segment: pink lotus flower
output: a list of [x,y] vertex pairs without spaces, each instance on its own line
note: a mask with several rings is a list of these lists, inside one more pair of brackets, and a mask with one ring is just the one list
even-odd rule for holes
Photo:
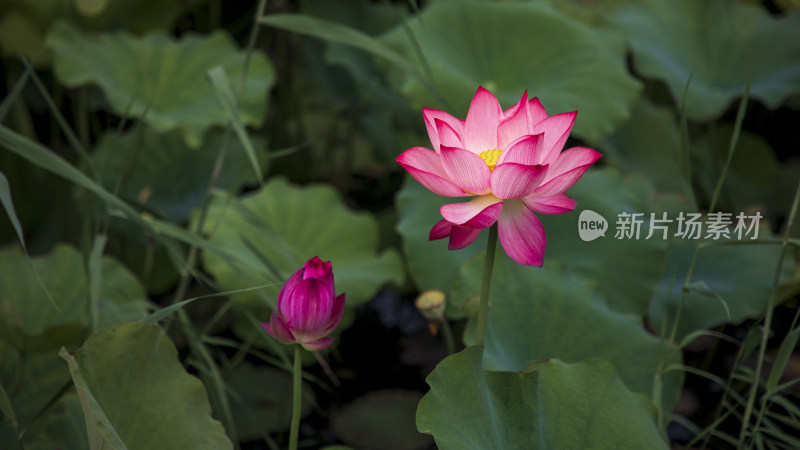
[[576,147],[562,151],[578,112],[565,113],[549,116],[537,98],[528,100],[527,90],[517,104],[503,111],[498,101],[489,91],[480,86],[472,100],[466,120],[460,120],[443,111],[423,107],[423,114],[433,149],[414,147],[404,152],[395,160],[424,186],[435,193],[449,197],[474,196],[469,202],[448,204],[441,207],[440,212],[444,219],[433,226],[429,238],[435,240],[449,237],[449,250],[464,248],[474,241],[482,230],[497,222],[500,242],[509,256],[522,265],[542,266],[546,243],[545,229],[534,213],[557,214],[574,210],[576,202],[565,193],[602,154],[588,148]]
[[283,285],[277,300],[276,311],[272,312],[269,322],[261,324],[269,334],[282,343],[299,343],[309,351],[320,351],[330,346],[335,339],[327,336],[339,325],[344,312],[345,294],[336,297],[331,262],[324,262],[315,255]]

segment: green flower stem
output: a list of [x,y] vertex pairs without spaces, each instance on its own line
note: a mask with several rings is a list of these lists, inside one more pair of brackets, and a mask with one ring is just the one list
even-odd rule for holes
[[443,336],[448,356],[455,353],[455,342],[451,326],[448,320],[445,317],[440,323]]
[[480,299],[477,321],[475,345],[483,346],[484,340],[484,335],[488,313],[490,287],[496,247],[497,239],[497,224],[490,226],[486,251],[483,275],[481,288]]
[[293,373],[293,405],[290,432],[289,450],[296,450],[298,446],[298,439],[302,405],[302,348],[299,344],[295,344],[295,349]]

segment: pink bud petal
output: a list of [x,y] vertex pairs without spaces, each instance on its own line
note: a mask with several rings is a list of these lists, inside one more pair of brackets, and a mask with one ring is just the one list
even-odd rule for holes
[[330,347],[335,339],[329,337],[325,337],[312,342],[305,342],[301,343],[302,347],[309,351],[318,352]]
[[324,328],[320,333],[321,337],[331,333],[337,328],[341,321],[344,313],[345,299],[345,294],[343,293],[336,297],[329,321]]
[[319,257],[315,256],[306,262],[303,268],[303,279],[314,278],[324,280],[330,277],[332,282],[331,261],[323,262]]
[[304,268],[302,268],[297,271],[286,281],[282,287],[277,299],[276,304],[277,309],[280,310],[281,304],[286,301],[288,292],[292,290],[299,282],[303,280],[304,272]]
[[313,278],[310,278],[301,282],[288,293],[288,300],[282,303],[279,313],[294,334],[311,334],[319,331],[328,321],[333,308],[334,296],[333,286]]
[[291,332],[291,331],[275,312],[272,312],[269,322],[261,324],[264,329],[273,337],[280,342],[285,343],[291,343],[295,342],[295,339]]

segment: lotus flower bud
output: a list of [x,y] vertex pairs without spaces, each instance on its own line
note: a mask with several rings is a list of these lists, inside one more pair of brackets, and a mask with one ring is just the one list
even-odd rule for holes
[[330,346],[335,338],[325,337],[337,328],[342,318],[344,312],[345,294],[336,297],[331,261],[324,262],[316,256],[306,262],[304,266],[289,278],[282,288],[277,299],[276,310],[272,312],[269,322],[261,324],[269,334],[280,342],[288,344],[295,343],[301,344],[305,349],[312,351],[320,351]]
[[446,303],[445,294],[439,290],[429,290],[421,293],[415,300],[415,306],[426,319],[430,321],[440,321],[444,320],[444,315]]

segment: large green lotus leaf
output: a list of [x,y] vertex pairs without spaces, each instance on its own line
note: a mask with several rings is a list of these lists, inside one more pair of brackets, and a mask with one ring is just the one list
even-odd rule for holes
[[[89,323],[89,288],[83,258],[73,247],[61,244],[48,255],[31,259],[44,284],[54,299],[51,301],[37,280],[21,251],[15,247],[0,251],[0,307],[4,312],[1,319],[0,335],[19,348],[28,350],[53,349],[82,340],[87,331],[86,327]],[[112,258],[105,257],[102,262],[102,275],[98,306],[98,327],[122,321],[140,319],[146,315],[149,307],[142,287],[133,275],[123,266]]]
[[770,108],[777,108],[787,97],[800,93],[800,19],[800,12],[794,12],[781,17],[772,16],[762,7],[729,0],[679,0],[666,2],[658,0],[644,0],[627,4],[613,20],[616,28],[625,32],[633,49],[635,68],[643,75],[661,80],[667,83],[677,103],[683,103],[686,82],[691,78],[686,100],[686,111],[689,118],[696,120],[710,120],[719,117],[734,99],[741,96],[751,75],[750,97],[763,101]]
[[[229,388],[229,401],[236,426],[238,438],[243,441],[259,439],[266,434],[284,431],[289,429],[292,411],[292,397],[293,381],[290,373],[269,367],[258,367],[247,364],[242,364],[232,371],[230,377],[226,380],[226,384]],[[304,384],[302,395],[303,404],[302,411],[302,416],[307,415],[315,402],[313,389]]]
[[431,442],[430,436],[419,433],[415,427],[414,416],[422,394],[414,391],[398,390],[380,390],[372,391],[344,406],[331,415],[331,429],[341,440],[357,448],[364,448],[388,450],[417,450],[430,448]]
[[[93,159],[105,186],[113,191],[122,176],[127,176],[120,192],[120,196],[158,213],[173,222],[181,222],[186,219],[191,209],[202,205],[218,152],[223,140],[223,132],[219,130],[209,130],[204,137],[200,148],[194,149],[187,146],[178,132],[158,133],[146,130],[141,138],[135,131],[120,135],[114,132],[107,133],[102,136],[93,155]],[[245,183],[257,183],[253,169],[238,139],[228,139],[226,159],[217,181],[219,188],[237,191]],[[259,161],[265,161],[266,144],[263,139],[253,139],[254,147],[259,151]],[[180,176],[175,176],[176,168],[180,168]]]
[[[641,239],[616,239],[613,231],[618,213],[642,212],[646,214],[663,208],[659,205],[653,205],[653,188],[645,179],[635,176],[621,176],[617,170],[609,169],[588,171],[567,193],[579,202],[575,211],[559,215],[538,215],[545,227],[547,238],[547,246],[544,265],[562,262],[566,270],[592,281],[607,303],[615,310],[641,315],[645,313],[663,270],[665,241],[654,237],[646,240],[647,224],[643,225]],[[447,240],[428,242],[428,236],[431,226],[441,219],[439,209],[441,205],[460,200],[436,196],[408,176],[406,182],[396,198],[399,217],[397,228],[401,235],[410,273],[420,289],[438,289],[449,292],[460,277],[459,267],[485,247],[485,236],[481,236],[465,250],[447,251]],[[582,241],[578,234],[579,212],[586,209],[594,211],[606,218],[609,228],[605,236],[589,242]],[[462,295],[452,295],[448,304],[448,316],[455,318],[464,317],[463,306],[468,299]]]
[[[407,100],[388,85],[385,71],[377,67],[379,63],[369,54],[359,49],[325,40],[302,40],[306,60],[315,68],[302,74],[309,84],[325,95],[305,96],[306,109],[319,113],[332,107],[336,109],[335,114],[342,116],[342,110],[351,108],[356,101],[358,114],[348,113],[345,117],[352,117],[358,134],[349,139],[331,139],[329,116],[325,116],[325,121],[317,120],[328,125],[318,133],[318,138],[310,141],[324,152],[336,151],[335,147],[351,147],[340,150],[344,154],[356,154],[349,163],[353,169],[371,173],[373,177],[391,168],[399,149],[413,146],[414,142],[408,142],[409,134],[424,130],[424,125],[420,119],[419,111],[412,111]],[[409,15],[405,5],[394,3],[378,3],[365,0],[316,0],[303,3],[302,13],[333,23],[346,25],[371,36],[384,32],[399,23]],[[353,130],[347,130],[348,136],[352,136]],[[360,145],[353,149],[352,141]],[[341,116],[335,124],[342,124]],[[359,142],[362,133],[365,141]]]
[[[647,332],[638,317],[611,310],[593,289],[592,283],[568,273],[558,264],[549,264],[541,269],[519,265],[499,251],[495,259],[490,298],[491,304],[486,328],[484,362],[488,370],[515,371],[524,370],[531,361],[557,358],[566,362],[577,362],[594,357],[610,361],[630,390],[647,396],[652,396],[655,376],[664,357],[664,348],[658,339]],[[483,260],[482,255],[462,267],[462,296],[480,294]],[[661,410],[667,417],[679,398],[682,376],[673,371],[663,384]],[[469,324],[464,341],[474,343],[474,317]]]
[[72,355],[62,349],[60,356],[67,362],[83,407],[91,449],[118,448],[120,443],[130,450],[159,448],[180,449],[224,449],[233,447],[225,434],[222,424],[211,417],[211,410],[204,386],[198,379],[186,373],[178,359],[177,350],[159,326],[142,323],[124,323],[104,328],[90,336],[79,350]]
[[351,27],[357,28],[361,31],[370,35],[374,35],[385,31],[400,22],[408,14],[405,5],[390,3],[377,3],[364,0],[311,0],[302,4],[303,13],[324,19],[344,24]]
[[[386,281],[401,285],[404,280],[404,272],[399,255],[392,249],[378,252],[378,224],[370,214],[350,211],[333,188],[323,185],[298,186],[292,185],[282,178],[274,178],[259,190],[235,200],[220,192],[215,196],[209,209],[209,238],[212,243],[240,255],[243,259],[252,262],[245,267],[236,267],[213,253],[204,253],[203,258],[206,267],[226,290],[240,289],[260,285],[274,283],[273,287],[267,291],[273,302],[282,283],[314,255],[332,263],[337,292],[345,292],[348,306],[353,306],[369,301]],[[235,296],[241,300],[259,300],[257,293],[242,293]]]
[[[144,118],[156,131],[180,130],[191,147],[199,147],[205,129],[213,125],[223,125],[228,122],[229,116],[206,77],[207,72],[214,67],[222,65],[235,88],[241,75],[246,56],[225,32],[220,31],[209,35],[186,34],[178,41],[162,32],[154,32],[138,37],[122,31],[111,33],[85,33],[65,22],[56,22],[47,36],[47,44],[54,52],[56,75],[61,83],[71,87],[91,83],[96,84],[102,89],[112,108],[117,114]],[[253,52],[239,106],[239,116],[244,124],[260,126],[265,118],[267,93],[275,78],[274,70],[269,60],[261,52]]]
[[[532,97],[538,96],[550,114],[579,110],[574,130],[576,134],[593,142],[607,136],[629,117],[631,107],[639,94],[639,84],[626,70],[624,42],[618,36],[597,30],[567,17],[547,3],[497,3],[466,1],[434,2],[422,14],[384,35],[381,39],[404,55],[424,73],[426,65],[430,66],[433,82],[445,105],[409,73],[399,73],[399,88],[417,108],[424,106],[444,109],[458,117],[465,117],[471,99],[479,84],[492,91],[506,109],[517,102],[526,88]],[[424,54],[425,62],[419,60],[417,48],[408,37],[413,34]]]
[[42,66],[49,65],[52,56],[38,54],[44,43],[45,36],[52,22],[58,19],[66,19],[84,29],[108,29],[123,28],[136,32],[143,32],[147,30],[167,28],[174,21],[181,10],[177,2],[169,0],[38,0],[33,2],[25,0],[6,0],[0,10],[0,45],[5,55],[14,58],[20,53],[30,60],[38,56],[35,62]]
[[[604,169],[588,171],[567,193],[579,202],[574,212],[557,215],[539,215],[547,234],[547,251],[545,257],[545,265],[550,261],[562,262],[566,270],[593,282],[595,287],[612,309],[641,316],[646,312],[651,298],[664,268],[666,241],[658,233],[647,239],[650,214],[655,213],[657,218],[665,211],[672,215],[673,204],[665,202],[656,202],[651,182],[640,176],[622,176],[616,169]],[[599,213],[609,222],[605,236],[589,242],[582,241],[578,233],[580,211],[589,210]],[[639,239],[617,239],[616,234],[619,213],[644,213]]]
[[417,413],[417,426],[420,431],[432,434],[439,448],[484,450],[505,449],[565,449],[667,449],[654,421],[653,406],[649,401],[629,391],[609,363],[597,359],[569,365],[558,360],[536,363],[530,372],[485,372],[481,367],[481,347],[469,347],[461,352],[450,356],[441,362],[427,379],[432,390],[421,400]]
[[683,181],[679,165],[680,157],[680,142],[678,125],[672,110],[655,104],[643,98],[635,106],[630,120],[618,128],[616,132],[600,145],[605,157],[604,162],[631,173],[639,173],[647,177],[658,191],[683,192]]
[[[766,306],[771,299],[771,289],[778,263],[780,246],[775,244],[731,245],[710,245],[700,248],[690,282],[691,287],[683,300],[676,338],[680,339],[692,331],[714,327],[726,323],[739,323],[746,319],[760,317],[766,311]],[[652,324],[668,335],[673,325],[674,319],[681,302],[681,293],[697,241],[671,240],[663,280],[659,283],[648,313]],[[790,255],[786,256],[782,281],[790,275],[796,265]],[[768,231],[762,227],[761,238]]]
[[608,17],[615,15],[619,8],[630,0],[593,0],[588,2],[584,0],[544,0],[550,2],[552,5],[563,13],[573,18],[594,26],[600,26],[608,22]]
[[[768,142],[764,137],[742,130],[739,137],[721,195],[719,204],[723,206],[725,210],[733,212],[760,210],[763,215],[772,220],[778,217],[787,216],[791,207],[797,182],[800,178],[800,165],[781,164]],[[697,186],[709,199],[712,195],[723,165],[727,157],[733,129],[733,125],[725,123],[716,128],[712,136],[704,135],[692,143],[693,169]]]
[[[649,238],[650,213],[659,219],[665,211],[668,217],[674,217],[676,209],[687,207],[671,197],[657,197],[650,182],[643,177],[634,175],[623,176],[617,170],[606,168],[587,172],[567,193],[579,203],[571,213],[552,215],[539,215],[547,233],[547,251],[544,261],[561,261],[567,270],[591,281],[612,309],[622,312],[644,315],[654,291],[664,269],[666,241],[661,233],[656,232]],[[578,235],[580,211],[589,210],[599,213],[609,222],[605,236],[585,243]],[[638,239],[623,238],[617,234],[620,213],[643,213],[643,221]]]

